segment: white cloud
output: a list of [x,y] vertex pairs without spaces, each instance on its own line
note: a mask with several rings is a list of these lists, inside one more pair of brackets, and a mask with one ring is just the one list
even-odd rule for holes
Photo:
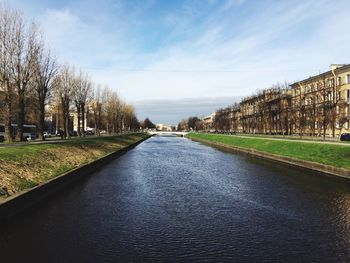
[[39,18],[49,41],[57,51],[59,59],[72,63],[89,71],[96,81],[116,89],[128,100],[192,97],[203,96],[242,96],[251,94],[254,90],[264,88],[276,82],[293,81],[327,69],[330,63],[346,63],[350,61],[350,55],[347,51],[350,37],[347,33],[350,18],[347,14],[347,1],[335,1],[319,0],[316,5],[314,1],[260,1],[255,3],[237,0],[219,1],[209,1],[210,7],[206,9],[202,1],[188,1],[182,6],[161,12],[156,18],[148,14],[157,3],[152,0],[140,6],[124,5],[130,2],[117,1],[118,5],[112,6],[113,1],[106,0],[97,5],[94,1],[61,7],[38,9],[43,11]]

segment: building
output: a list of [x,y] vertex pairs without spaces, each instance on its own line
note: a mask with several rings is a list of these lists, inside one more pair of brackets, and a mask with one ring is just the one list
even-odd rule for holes
[[173,127],[172,129],[171,125],[161,124],[156,124],[156,130],[159,131],[172,131]]
[[216,111],[212,126],[214,127],[216,131],[223,132],[229,132],[233,133],[242,132],[241,117],[241,110],[239,104],[235,104],[235,105],[228,107],[220,109]]
[[248,97],[242,100],[240,104],[241,110],[241,124],[243,133],[264,134],[290,134],[290,124],[289,120],[290,116],[290,111],[291,99],[290,90],[277,87],[264,90],[260,92],[257,95]]
[[233,106],[228,109],[230,109],[229,112],[230,128],[230,132],[240,133],[243,131],[242,122],[241,123],[242,116],[241,112],[240,105],[233,105]]
[[268,89],[263,90],[255,95],[244,98],[240,103],[239,109],[230,107],[218,110],[213,121],[209,116],[203,119],[207,124],[213,123],[212,125],[215,129],[223,131],[240,132],[254,134],[273,134],[290,135],[295,134],[299,135],[336,137],[343,133],[350,133],[350,111],[349,107],[350,101],[350,65],[331,65],[330,70],[320,74],[294,83],[290,85],[281,85]]
[[217,112],[214,112],[209,115],[202,118],[203,126],[203,130],[205,131],[209,131],[214,129],[214,121],[216,113]]
[[260,93],[259,95],[247,97],[242,100],[240,104],[242,133],[249,133],[253,134],[258,133],[263,133],[263,129],[259,129],[259,124],[260,126],[263,122],[262,118],[259,118],[259,112],[263,113],[262,108],[258,106],[262,100],[262,96]]
[[350,113],[349,109],[350,97],[350,65],[331,65],[330,70],[321,74],[291,84],[292,104],[292,117],[293,133],[304,134],[315,136],[330,136],[334,137],[339,135],[344,132],[349,132],[350,125],[349,121]]

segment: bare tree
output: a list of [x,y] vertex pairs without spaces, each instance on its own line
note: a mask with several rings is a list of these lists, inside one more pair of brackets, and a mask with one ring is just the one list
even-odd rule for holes
[[[76,107],[78,123],[77,122],[78,131],[77,131],[79,136],[85,136],[85,113],[86,105],[88,101],[91,97],[91,91],[92,85],[87,75],[84,75],[81,71],[80,73],[76,78],[75,80],[76,82],[74,86],[72,91],[74,103]],[[82,124],[82,127],[79,125]]]
[[331,70],[333,77],[330,81],[330,85],[331,99],[331,105],[332,103],[331,112],[331,116],[332,136],[334,139],[335,135],[335,131],[337,127],[337,123],[339,127],[339,125],[340,119],[338,118],[339,110],[344,105],[339,105],[342,103],[341,96],[341,87],[342,83],[341,78],[335,71],[336,70]]
[[118,100],[116,101],[117,109],[116,115],[117,127],[117,133],[122,133],[125,128],[124,126],[125,118],[125,107],[126,105],[124,101],[122,101],[118,96]]
[[268,121],[267,114],[267,105],[265,99],[265,91],[259,90],[257,93],[256,97],[257,99],[256,104],[256,108],[253,116],[256,123],[256,125],[258,133],[262,134],[266,132],[267,123]]
[[230,114],[232,110],[231,106],[226,108],[222,108],[216,111],[214,122],[214,126],[216,130],[223,131],[229,131],[230,129]]
[[[0,109],[1,119],[5,125],[5,136],[7,141],[12,141],[15,133],[12,129],[14,121],[18,124],[16,139],[23,140],[23,128],[26,121],[37,122],[39,138],[44,141],[43,132],[45,128],[45,110],[48,103],[54,103],[57,111],[56,120],[56,132],[61,121],[65,136],[69,138],[70,120],[70,106],[74,102],[78,115],[78,135],[84,135],[86,110],[92,107],[93,111],[95,130],[98,135],[102,127],[106,127],[110,131],[117,133],[139,127],[139,123],[136,117],[133,107],[121,100],[117,93],[106,89],[107,93],[102,96],[99,87],[95,92],[94,96],[92,96],[93,85],[86,74],[81,72],[77,77],[70,66],[63,66],[59,71],[55,57],[45,47],[43,39],[35,23],[26,23],[21,13],[0,3]],[[49,101],[53,93],[55,100]]]
[[34,89],[35,93],[38,103],[37,109],[38,115],[38,133],[40,141],[45,139],[44,135],[45,119],[45,108],[47,104],[48,100],[51,96],[53,92],[54,86],[54,80],[57,74],[58,70],[58,65],[56,61],[56,58],[52,55],[50,51],[46,51],[42,49],[40,49],[36,57],[35,69],[34,80]]
[[0,88],[3,95],[4,106],[3,111],[3,115],[5,130],[5,139],[10,142],[13,141],[12,120],[14,112],[13,108],[13,104],[15,89],[13,81],[13,76],[11,68],[11,63],[15,55],[15,51],[13,43],[15,36],[17,19],[20,17],[19,13],[1,4],[0,9]]
[[62,113],[63,121],[63,128],[65,137],[70,137],[69,133],[69,129],[70,109],[72,93],[76,84],[76,81],[74,77],[74,70],[67,65],[64,65],[61,70],[60,73],[56,79],[55,83],[57,95],[60,101]]
[[112,134],[115,133],[115,110],[116,112],[115,97],[114,99],[115,94],[112,93],[110,89],[107,86],[103,88],[102,95],[102,102],[103,106],[102,111],[104,113],[106,121],[105,123],[106,125],[106,130],[108,134]]
[[129,104],[126,104],[124,108],[125,113],[124,126],[126,131],[130,131],[135,129],[137,125],[138,122],[135,114],[135,110],[133,106]]
[[115,91],[111,91],[108,87],[105,87],[102,94],[102,99],[104,107],[103,106],[103,111],[105,115],[107,132],[109,134],[122,133],[125,128],[125,124],[127,116],[126,111],[127,113],[127,106],[128,105],[123,102]]
[[36,58],[38,51],[41,47],[38,41],[38,35],[37,26],[33,23],[27,28],[23,19],[21,15],[18,15],[16,20],[14,22],[14,36],[13,40],[14,54],[13,58],[11,62],[11,69],[13,76],[16,89],[17,101],[18,105],[17,120],[18,129],[16,139],[19,141],[24,140],[23,133],[23,126],[25,123],[25,98],[27,94],[29,88],[29,84],[34,74],[34,66]]
[[323,78],[322,82],[321,91],[322,97],[321,112],[320,119],[322,124],[323,132],[323,137],[325,141],[326,133],[327,129],[331,122],[331,107],[332,107],[330,99],[331,95],[328,87],[327,86],[327,79],[325,78]]
[[241,120],[239,118],[240,109],[240,105],[238,103],[234,103],[232,106],[232,116],[231,123],[232,131],[236,133],[239,131],[240,123]]
[[342,133],[342,130],[344,127],[347,122],[348,124],[348,122],[350,118],[350,114],[349,110],[350,110],[349,104],[346,99],[346,98],[343,99],[340,95],[339,97],[339,101],[337,107],[337,111],[339,130],[339,137]]
[[102,108],[102,102],[101,89],[99,85],[94,89],[94,92],[91,105],[92,105],[93,115],[95,131],[95,135],[100,135],[101,126]]
[[193,117],[189,117],[187,121],[187,125],[189,129],[195,130],[199,130],[197,128],[197,123],[201,120],[196,116],[191,116]]
[[[142,128],[145,129],[152,129],[156,128],[156,126],[149,118],[145,118],[145,119],[142,123]],[[185,125],[187,125],[187,122],[186,120],[182,120],[186,123]]]

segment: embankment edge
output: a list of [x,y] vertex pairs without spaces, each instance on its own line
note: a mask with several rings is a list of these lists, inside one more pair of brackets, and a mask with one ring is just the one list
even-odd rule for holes
[[347,179],[350,179],[350,171],[346,169],[331,166],[312,162],[302,160],[289,157],[283,156],[267,153],[256,151],[253,149],[249,149],[221,143],[209,141],[203,139],[186,137],[194,141],[226,151],[236,153],[241,153],[246,154],[279,162],[287,164],[293,166],[299,167],[318,172],[331,176],[335,176]]
[[98,159],[76,168],[37,186],[23,191],[0,201],[0,221],[11,219],[14,216],[23,212],[44,201],[48,201],[48,198],[64,190],[80,179],[85,178],[105,165],[109,162],[121,156],[134,147],[153,136],[151,134],[150,136],[142,139],[121,149],[106,155]]

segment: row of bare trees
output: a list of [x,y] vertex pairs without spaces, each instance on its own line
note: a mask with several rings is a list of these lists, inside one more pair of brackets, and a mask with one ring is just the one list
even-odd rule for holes
[[196,116],[191,116],[190,118],[184,119],[179,122],[177,126],[177,130],[182,130],[180,131],[189,130],[193,130],[198,131],[203,130],[203,123],[201,119]]
[[[12,135],[12,119],[15,114],[18,126],[16,139],[21,140],[23,136],[23,127],[25,120],[25,110],[26,96],[32,91],[31,95],[38,100],[42,99],[41,96],[42,83],[35,82],[36,79],[41,79],[43,67],[44,58],[48,55],[44,53],[43,42],[37,26],[33,23],[27,24],[24,20],[22,15],[17,11],[1,5],[0,10],[0,78],[2,113],[5,129],[5,134],[8,141],[12,141],[14,139]],[[39,106],[36,110],[40,111]]]
[[274,134],[289,135],[294,134],[325,137],[328,134],[335,138],[337,128],[340,135],[346,124],[349,126],[350,115],[349,102],[349,97],[341,87],[342,83],[341,77],[332,69],[330,76],[319,78],[302,85],[297,82],[291,89],[288,83],[281,84],[277,84],[268,89],[259,91],[255,94],[242,100],[240,103],[236,103],[231,106],[217,110],[210,126],[202,124],[206,122],[197,120],[196,126],[190,127],[189,123],[192,117],[186,120],[181,121],[178,126],[183,130],[193,129],[198,130],[215,130],[221,132],[235,132],[265,134]]
[[[20,141],[25,139],[23,135],[24,127],[26,123],[36,124],[39,139],[44,140],[45,120],[49,109],[54,109],[56,116],[56,129],[63,128],[64,136],[69,137],[71,128],[70,124],[73,112],[77,115],[78,135],[83,137],[86,125],[85,121],[87,112],[91,115],[90,121],[97,133],[103,128],[109,133],[116,133],[125,130],[137,129],[139,125],[133,107],[122,100],[117,93],[107,88],[101,89],[99,85],[94,85],[88,75],[81,71],[77,72],[72,65],[59,65],[55,56],[46,45],[42,34],[39,29],[38,25],[33,22],[27,23],[20,12],[6,5],[0,5],[0,123],[4,123],[5,133],[5,139],[10,142],[14,140]],[[16,133],[13,124],[17,124]]]
[[321,136],[325,137],[328,133],[334,138],[337,128],[340,135],[346,123],[349,123],[349,105],[341,91],[340,84],[331,81],[331,78],[317,81],[308,86],[308,90],[303,90],[306,88],[294,87],[293,91],[287,84],[278,84],[267,90],[258,91],[256,94],[245,99],[238,105],[217,110],[215,116],[213,123],[213,128],[220,131],[228,131],[248,133],[289,135],[293,134],[315,136]]
[[[136,116],[134,107],[131,105],[123,101],[118,94],[118,93],[112,90],[107,87],[102,88],[98,85],[94,90],[92,97],[89,101],[92,109],[92,113],[89,122],[94,128],[96,134],[100,134],[101,130],[107,131],[105,133],[111,134],[120,133],[124,131],[135,131],[140,128],[140,124]],[[86,103],[82,103],[83,106]],[[84,111],[82,108],[82,113]]]
[[254,95],[244,99],[240,104],[239,114],[239,118],[235,118],[241,122],[241,128],[243,133],[273,134],[282,134],[286,135],[292,132],[291,128],[293,123],[292,106],[292,96],[290,92],[289,86],[286,82],[285,84],[277,84],[268,89],[259,91]]

